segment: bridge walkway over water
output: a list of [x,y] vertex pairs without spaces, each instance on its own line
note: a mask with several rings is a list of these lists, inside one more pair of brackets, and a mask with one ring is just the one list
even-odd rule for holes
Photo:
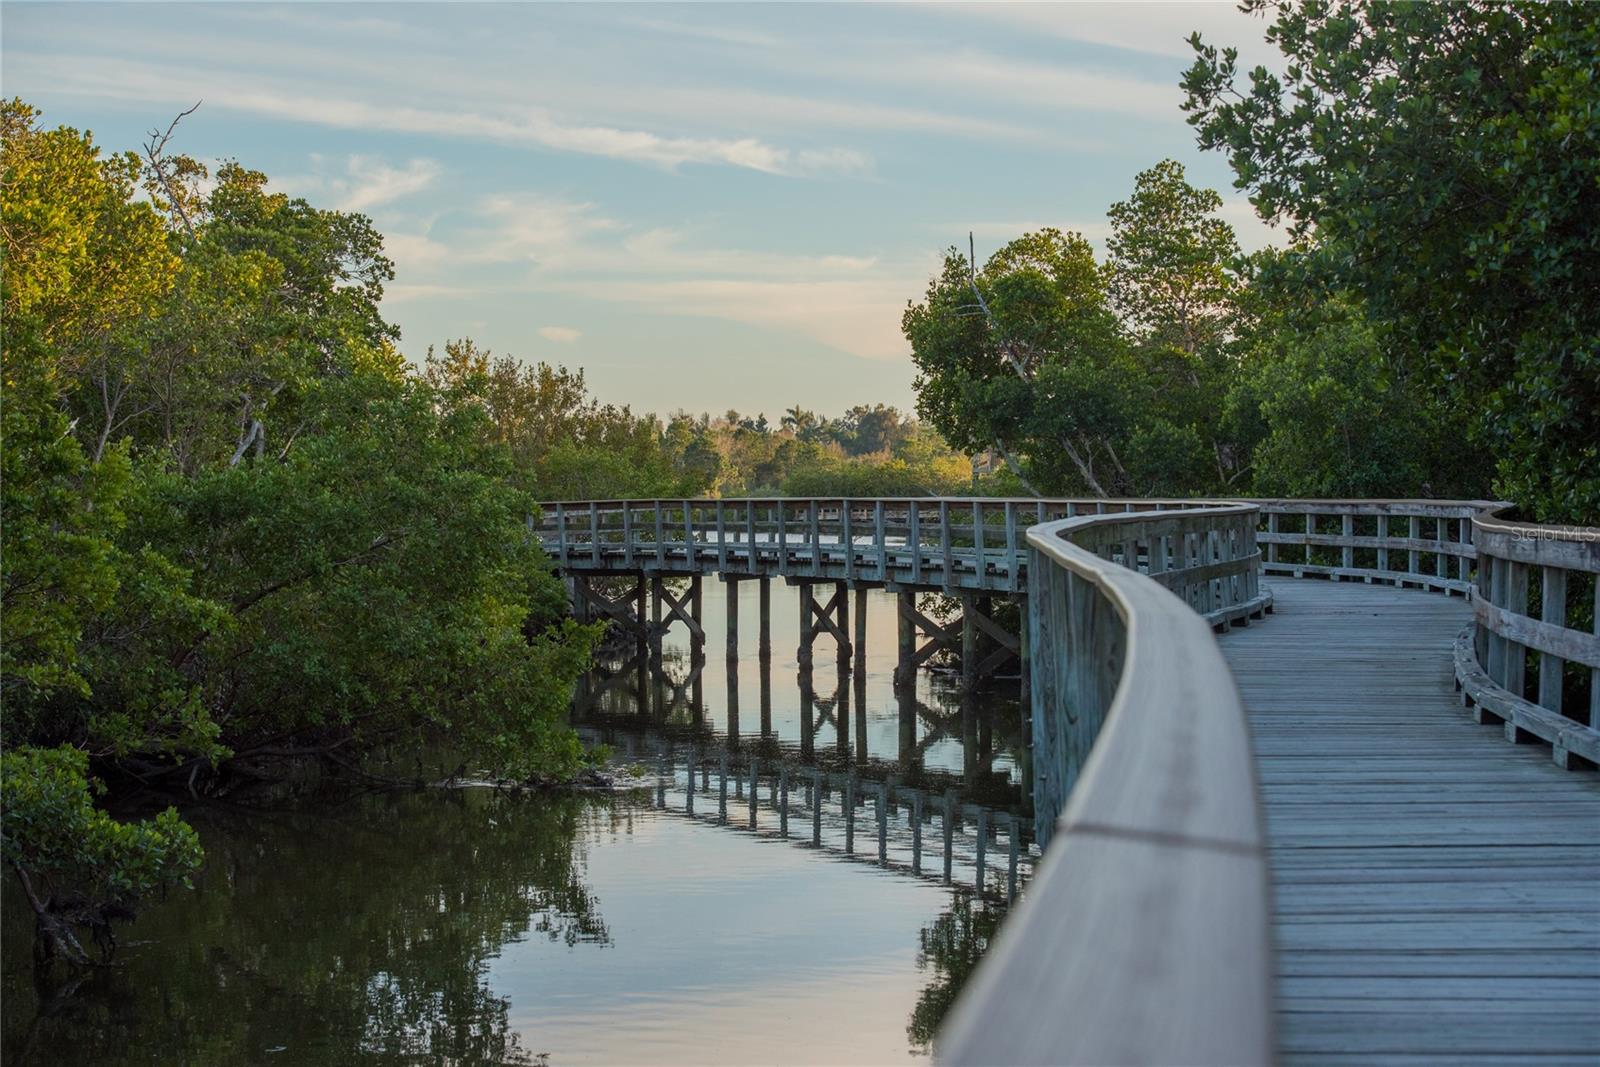
[[1450,645],[1473,612],[1458,598],[1382,585],[1280,579],[1271,581],[1276,611],[1267,624],[1234,631],[1219,642],[1240,688],[1250,723],[1264,809],[1273,897],[1278,1051],[1285,1062],[1600,1062],[1600,784],[1593,773],[1569,773],[1553,763],[1547,747],[1506,745],[1499,723],[1478,725],[1454,692]]

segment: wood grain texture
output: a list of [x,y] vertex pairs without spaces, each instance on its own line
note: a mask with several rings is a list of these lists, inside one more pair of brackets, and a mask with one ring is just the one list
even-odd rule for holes
[[1472,614],[1462,600],[1424,591],[1308,580],[1271,581],[1277,612],[1267,624],[1231,633],[1220,642],[1247,706],[1264,802],[1274,898],[1279,1055],[1286,1062],[1597,1062],[1600,1045],[1600,776],[1560,770],[1540,746],[1506,746],[1499,730],[1476,725],[1452,687],[1452,644]]

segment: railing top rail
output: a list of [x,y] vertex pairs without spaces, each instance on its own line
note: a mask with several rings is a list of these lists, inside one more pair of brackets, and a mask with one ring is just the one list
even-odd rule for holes
[[[1208,623],[1187,604],[1149,577],[1100,557],[1070,539],[1095,529],[1149,521],[1146,516],[1113,514],[1075,517],[1029,528],[1028,544],[1094,585],[1113,605],[1126,626],[1126,658],[1106,722],[1062,819],[1058,833],[1084,823],[1255,847],[1261,845],[1262,831],[1245,714],[1234,680]],[[1253,513],[1254,504],[1237,503],[1189,510],[1173,518],[1203,526],[1204,520]],[[1183,803],[1171,804],[1163,784],[1181,772],[1188,783]],[[1171,717],[1180,711],[1186,722],[1182,731],[1173,731]],[[1192,777],[1181,768],[1204,769]]]
[[858,497],[832,495],[808,496],[669,497],[551,500],[539,502],[541,507],[587,508],[591,505],[603,507],[620,507],[626,505],[643,508],[660,505],[678,507],[686,504],[698,507],[713,507],[717,505],[834,503],[849,502],[853,504],[896,503],[986,505],[1001,506],[1006,504],[1035,506],[1090,505],[1190,508],[1208,506],[1212,501],[1193,498],[1133,497],[1102,498],[1086,496],[1076,497],[1031,497],[941,496],[896,495]]
[[[1101,558],[1072,540],[1097,527],[1142,521],[1146,516],[1107,513],[1035,525],[1026,534],[1030,548],[1093,588],[1112,606],[1124,627],[1122,668],[1106,718],[1022,909],[981,966],[946,1025],[941,1057],[955,1063],[1197,1062],[1266,1063],[1272,1059],[1271,965],[1263,823],[1244,705],[1210,627],[1191,607],[1145,575]],[[1208,519],[1255,514],[1254,503],[1229,503],[1184,511],[1179,518],[1208,529]],[[1039,1017],[1039,999],[1017,995],[1028,987],[1049,991],[1049,1001],[1069,1008],[1073,1026]]]

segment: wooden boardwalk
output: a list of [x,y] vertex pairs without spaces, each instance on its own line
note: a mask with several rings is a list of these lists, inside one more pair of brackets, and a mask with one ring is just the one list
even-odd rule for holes
[[1279,1056],[1286,1062],[1495,1063],[1600,1063],[1600,774],[1560,770],[1544,745],[1507,745],[1500,727],[1477,726],[1452,688],[1451,643],[1472,616],[1462,599],[1380,585],[1278,579],[1270,581],[1277,612],[1263,624],[1231,633],[1220,641],[1248,708],[1265,809],[1273,884]]

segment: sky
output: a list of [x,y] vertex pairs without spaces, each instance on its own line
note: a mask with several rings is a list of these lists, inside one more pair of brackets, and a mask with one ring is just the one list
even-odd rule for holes
[[778,413],[796,404],[831,415],[861,402],[913,407],[915,370],[899,324],[908,301],[920,299],[946,248],[974,237],[980,258],[1027,230],[1053,225],[1104,242],[1107,206],[1129,194],[1136,173],[1167,157],[1183,162],[1193,183],[1217,188],[1246,249],[1275,239],[1233,186],[1224,158],[1199,151],[1179,106],[1190,32],[1241,50],[1241,67],[1274,59],[1261,22],[1225,3],[1005,4],[35,4],[6,2],[0,10],[0,90],[43,109],[45,122],[92,130],[103,148],[132,149],[196,100],[171,149],[208,161],[232,157],[271,176],[274,189],[372,217],[397,268],[382,307],[411,358],[461,336],[517,359],[583,367],[598,398],[644,411]]

